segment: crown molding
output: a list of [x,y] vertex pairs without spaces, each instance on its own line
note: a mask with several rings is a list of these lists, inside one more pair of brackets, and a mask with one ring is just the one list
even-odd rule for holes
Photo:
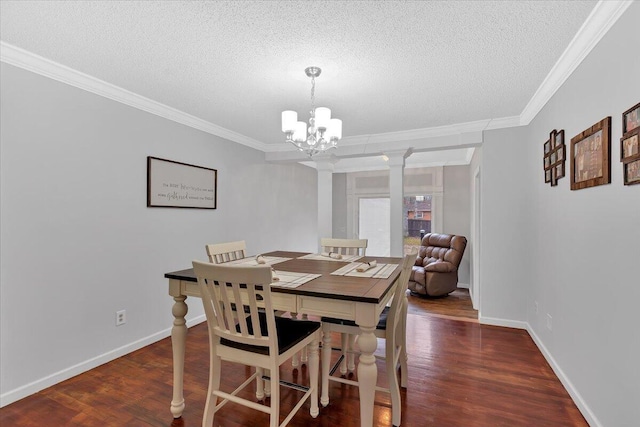
[[44,76],[130,106],[173,121],[205,132],[258,150],[265,151],[266,144],[238,133],[219,126],[171,107],[73,69],[2,41],[0,41],[0,61]]
[[514,127],[523,126],[520,116],[512,116],[510,117],[505,117],[501,118],[491,119],[487,125],[483,130],[491,130],[507,128]]
[[410,130],[394,132],[346,137],[341,140],[341,145],[348,146],[367,144],[376,144],[397,143],[403,141],[411,141],[455,135],[466,133],[483,131],[492,120],[482,120],[442,126]]
[[615,23],[619,18],[633,2],[633,0],[600,0],[594,8],[554,66],[520,115],[521,125],[528,125],[537,115],[556,92]]

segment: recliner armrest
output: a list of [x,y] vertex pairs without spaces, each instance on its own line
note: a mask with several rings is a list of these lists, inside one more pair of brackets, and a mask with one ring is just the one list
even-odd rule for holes
[[445,261],[436,261],[425,266],[424,268],[425,272],[436,272],[447,273],[455,271],[456,267],[452,263]]

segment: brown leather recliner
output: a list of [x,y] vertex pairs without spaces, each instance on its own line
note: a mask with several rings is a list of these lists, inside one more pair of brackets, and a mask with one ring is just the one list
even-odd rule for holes
[[463,236],[429,233],[423,237],[417,258],[413,267],[408,286],[412,293],[427,296],[441,296],[449,294],[457,288],[458,276],[458,269],[468,240]]

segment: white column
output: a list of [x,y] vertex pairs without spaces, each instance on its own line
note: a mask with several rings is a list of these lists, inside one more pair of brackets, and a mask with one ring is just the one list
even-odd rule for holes
[[388,159],[387,162],[390,170],[389,179],[390,203],[390,255],[393,257],[402,257],[404,251],[403,234],[403,223],[404,173],[405,159],[411,154],[411,150],[399,150],[395,151],[384,152]]
[[332,178],[335,160],[331,158],[315,158],[318,177],[317,187],[318,209],[318,250],[320,250],[320,238],[327,237],[332,237]]

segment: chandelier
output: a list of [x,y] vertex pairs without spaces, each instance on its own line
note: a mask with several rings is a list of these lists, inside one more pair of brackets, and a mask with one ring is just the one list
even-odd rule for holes
[[324,152],[329,149],[337,147],[337,143],[342,137],[342,120],[331,117],[331,109],[324,107],[315,108],[315,78],[321,74],[321,70],[319,67],[311,66],[305,69],[306,75],[311,78],[311,107],[308,128],[306,122],[298,121],[297,112],[289,110],[282,112],[282,130],[286,135],[286,141],[292,143],[299,151],[304,152],[310,157],[316,154]]

